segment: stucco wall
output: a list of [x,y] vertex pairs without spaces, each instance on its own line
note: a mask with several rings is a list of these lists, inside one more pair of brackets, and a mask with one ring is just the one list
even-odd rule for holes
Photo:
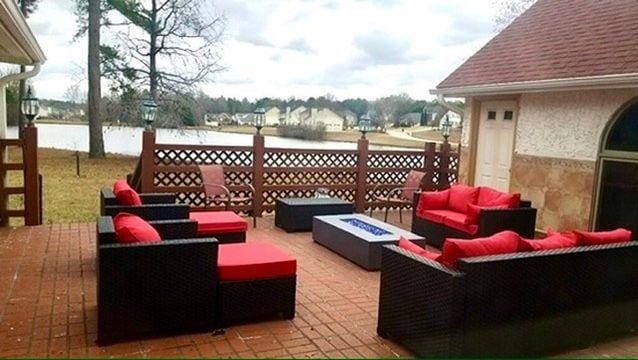
[[605,126],[617,109],[623,104],[633,97],[638,96],[638,89],[619,89],[617,90],[599,90],[571,92],[557,92],[522,94],[520,98],[515,150],[515,154],[567,159],[596,161],[600,139]]

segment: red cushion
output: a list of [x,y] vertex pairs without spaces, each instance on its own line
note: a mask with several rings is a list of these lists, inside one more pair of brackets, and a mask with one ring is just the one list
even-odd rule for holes
[[444,220],[447,216],[453,216],[458,213],[450,210],[444,209],[446,210],[426,210],[421,214],[416,214],[420,217],[427,220],[443,224]]
[[462,258],[489,255],[509,253],[515,253],[518,249],[520,236],[516,233],[512,231],[504,231],[488,237],[472,239],[457,239],[449,238],[444,241],[441,257],[437,260],[445,265],[451,267],[456,267],[458,260]]
[[296,274],[296,259],[292,256],[278,247],[270,243],[262,242],[245,243],[225,244],[219,245],[218,258],[218,266],[219,278],[222,280],[242,280],[289,276]]
[[149,223],[137,216],[126,212],[121,212],[116,215],[113,220],[117,241],[121,243],[150,242],[158,242],[162,240],[158,232]]
[[232,211],[205,211],[201,212],[191,212],[189,216],[190,219],[197,221],[198,225],[198,235],[206,235],[236,232],[245,232],[248,226],[248,222]]
[[445,209],[447,208],[450,191],[449,189],[444,191],[434,192],[421,192],[418,202],[417,207],[417,214],[419,214],[426,210],[430,210]]
[[620,242],[628,242],[631,238],[632,232],[626,229],[622,228],[618,228],[618,229],[610,231],[588,232],[573,230],[577,237],[577,245],[583,246],[613,243]]
[[466,224],[466,220],[467,216],[461,213],[451,211],[449,214],[447,214],[443,221],[443,224],[454,229],[461,231],[470,235],[474,235],[478,230],[478,225],[472,224]]
[[448,203],[448,209],[453,210],[464,214],[467,209],[467,204],[476,204],[479,192],[479,188],[469,186],[460,184],[453,184],[450,189],[450,193]]
[[491,209],[506,208],[509,206],[481,206],[472,204],[468,204],[467,206],[465,224],[469,225],[472,224],[478,224],[481,209]]
[[398,244],[399,247],[417,254],[432,260],[436,260],[440,255],[440,254],[427,250],[421,247],[409,240],[402,236],[401,235]]
[[483,207],[504,206],[512,208],[519,207],[520,203],[521,193],[505,193],[489,187],[481,186],[479,190],[478,198],[476,204]]
[[113,187],[113,192],[119,205],[142,205],[141,199],[139,195],[135,190],[131,188],[125,180],[118,180]]
[[572,231],[567,231],[559,232],[550,227],[549,227],[546,232],[547,237],[557,234],[559,234],[570,239],[571,239],[574,244],[577,244],[577,235]]
[[562,248],[572,247],[576,245],[575,239],[570,238],[557,233],[554,234],[543,239],[536,240],[532,239],[525,239],[521,238],[519,244],[519,251],[527,251],[548,250]]

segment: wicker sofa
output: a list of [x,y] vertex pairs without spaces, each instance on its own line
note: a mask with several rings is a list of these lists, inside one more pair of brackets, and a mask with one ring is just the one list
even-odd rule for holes
[[445,238],[472,238],[489,236],[504,230],[511,230],[516,232],[522,236],[528,238],[534,238],[537,209],[533,208],[530,201],[520,200],[518,207],[512,208],[481,208],[478,218],[476,231],[473,233],[469,233],[463,229],[456,228],[442,222],[424,218],[418,214],[418,208],[421,192],[415,192],[413,199],[412,222],[411,231],[426,238],[427,244],[434,247],[441,248]]
[[103,187],[100,192],[100,216],[113,216],[120,212],[126,212],[134,214],[148,220],[188,219],[190,210],[188,204],[177,204],[175,194],[169,193],[139,193],[143,205],[120,205],[112,189],[108,187]]
[[562,350],[589,345],[593,342],[627,333],[638,328],[638,242],[621,243],[478,257],[462,259],[456,269],[447,268],[439,263],[395,246],[384,246],[382,257],[378,325],[378,334],[398,342],[422,357],[505,356],[529,356],[555,353]]

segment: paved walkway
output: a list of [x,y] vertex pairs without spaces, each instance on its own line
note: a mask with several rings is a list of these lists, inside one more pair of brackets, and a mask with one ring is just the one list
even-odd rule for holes
[[[411,355],[403,347],[375,335],[380,272],[368,272],[313,242],[310,233],[286,233],[274,227],[272,216],[259,219],[258,228],[249,230],[249,240],[268,240],[288,249],[298,258],[298,277],[296,317],[289,321],[275,321],[227,328],[224,336],[204,333],[129,342],[103,347],[96,347],[95,224],[70,224],[11,229],[0,229],[0,356],[5,357],[235,357],[359,357],[391,358]],[[638,335],[565,354],[571,357],[638,356]],[[391,222],[397,223],[394,214]]]

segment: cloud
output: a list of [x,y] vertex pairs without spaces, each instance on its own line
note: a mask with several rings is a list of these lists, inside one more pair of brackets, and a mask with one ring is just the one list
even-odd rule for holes
[[375,30],[375,31],[360,35],[354,38],[353,44],[364,54],[355,61],[359,68],[364,68],[375,65],[390,65],[403,64],[411,61],[406,55],[410,48],[410,44],[409,40],[399,37],[391,35],[386,32]]
[[286,49],[303,52],[306,53],[314,53],[314,51],[310,46],[306,40],[302,38],[296,38],[298,39],[293,40],[284,47]]

